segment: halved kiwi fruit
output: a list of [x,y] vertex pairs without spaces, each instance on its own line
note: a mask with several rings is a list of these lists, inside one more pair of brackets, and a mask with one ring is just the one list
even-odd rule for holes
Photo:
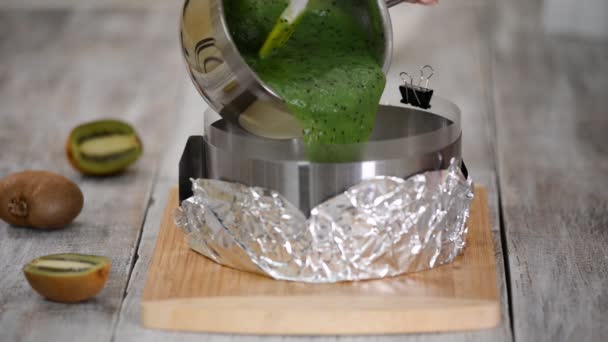
[[54,254],[35,259],[26,265],[23,270],[27,280],[34,290],[44,297],[52,301],[67,303],[79,302],[91,298],[101,291],[105,285],[108,277],[111,263],[108,258],[99,256],[76,254]]
[[112,175],[123,171],[138,160],[143,151],[143,146],[135,130],[127,123],[117,120],[100,120],[81,125],[73,129],[67,141],[66,149],[68,158],[72,165],[78,170],[87,175],[100,176]]

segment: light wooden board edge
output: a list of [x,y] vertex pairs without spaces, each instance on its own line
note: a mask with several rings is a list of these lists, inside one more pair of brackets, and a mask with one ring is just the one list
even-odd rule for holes
[[[497,302],[468,300],[448,300],[437,298],[435,303],[430,303],[427,297],[424,304],[415,298],[386,298],[384,302],[377,297],[357,297],[358,306],[354,311],[352,298],[347,297],[313,298],[282,297],[278,306],[276,297],[228,298],[223,296],[209,299],[183,299],[143,303],[142,308],[142,322],[145,327],[166,330],[217,333],[277,335],[360,335],[458,331],[475,330],[495,327],[500,322],[500,309]],[[354,325],[351,323],[361,321],[361,315],[365,316],[365,325]],[[303,302],[307,303],[306,308],[301,307]],[[299,310],[291,309],[297,305]]]
[[[223,333],[265,335],[363,335],[440,332],[478,330],[496,327],[500,323],[501,313],[495,275],[490,285],[493,291],[491,300],[460,299],[437,297],[388,297],[379,301],[379,297],[357,297],[356,310],[352,310],[354,304],[351,297],[305,297],[274,297],[266,296],[244,297],[220,297],[154,300],[145,289],[141,305],[141,320],[144,327],[152,329],[213,333]],[[476,184],[474,204],[478,206],[472,214],[478,215],[478,219],[484,228],[483,237],[491,247],[492,245],[487,204],[488,200],[486,189]],[[161,226],[173,226],[173,211],[177,204],[177,190],[173,189],[170,193]],[[361,321],[361,315],[365,315],[366,324],[353,326],[352,322]],[[491,266],[495,273],[495,258],[489,258]],[[154,248],[159,248],[160,238]],[[292,310],[297,303],[298,310]]]

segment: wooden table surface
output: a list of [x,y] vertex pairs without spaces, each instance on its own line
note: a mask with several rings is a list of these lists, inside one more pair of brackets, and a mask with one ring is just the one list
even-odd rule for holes
[[[188,135],[202,132],[204,103],[188,80],[179,52],[177,33],[179,5],[167,0],[94,1],[54,0],[4,0],[0,2],[0,177],[25,169],[45,169],[66,175],[80,185],[86,197],[85,208],[74,224],[63,231],[43,232],[14,228],[0,221],[0,341],[260,341],[262,337],[171,333],[143,329],[139,323],[139,303],[168,190],[177,183],[177,162]],[[503,315],[502,325],[494,329],[471,333],[370,337],[267,338],[278,341],[608,341],[608,40],[546,33],[542,1],[458,0],[444,1],[436,9],[405,5],[392,9],[395,32],[395,56],[384,101],[396,101],[399,72],[431,63],[438,72],[432,82],[437,93],[458,103],[463,112],[464,156],[474,179],[488,187]],[[116,117],[133,123],[141,133],[146,151],[137,165],[119,177],[104,179],[83,177],[71,169],[64,156],[64,140],[72,127],[89,119]],[[32,258],[56,252],[80,252],[111,256],[113,263],[110,280],[101,295],[77,306],[46,302],[29,288],[20,270]]]

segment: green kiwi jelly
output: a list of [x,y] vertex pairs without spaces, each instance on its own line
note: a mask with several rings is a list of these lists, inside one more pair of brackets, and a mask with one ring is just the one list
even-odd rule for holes
[[343,159],[333,153],[323,153],[331,150],[324,147],[331,145],[360,143],[367,140],[372,130],[375,116],[385,84],[385,75],[373,52],[378,50],[371,45],[361,26],[352,16],[349,9],[349,1],[329,1],[313,0],[286,45],[264,58],[260,57],[258,52],[279,17],[288,4],[287,0],[224,0],[227,21],[232,36],[240,52],[262,80],[281,96],[289,109],[302,123],[304,139],[312,160]]

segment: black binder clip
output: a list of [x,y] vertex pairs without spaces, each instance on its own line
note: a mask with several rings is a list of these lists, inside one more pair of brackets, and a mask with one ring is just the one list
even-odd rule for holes
[[[429,82],[434,74],[434,69],[429,65],[425,65],[420,70],[420,77],[417,85],[414,85],[414,78],[406,72],[402,72],[400,76],[405,83],[399,87],[402,97],[401,103],[408,104],[417,107],[425,109],[431,108],[431,101],[434,91],[434,90],[428,88]],[[430,70],[430,74],[425,77],[425,70]],[[424,86],[421,85],[424,81]]]

